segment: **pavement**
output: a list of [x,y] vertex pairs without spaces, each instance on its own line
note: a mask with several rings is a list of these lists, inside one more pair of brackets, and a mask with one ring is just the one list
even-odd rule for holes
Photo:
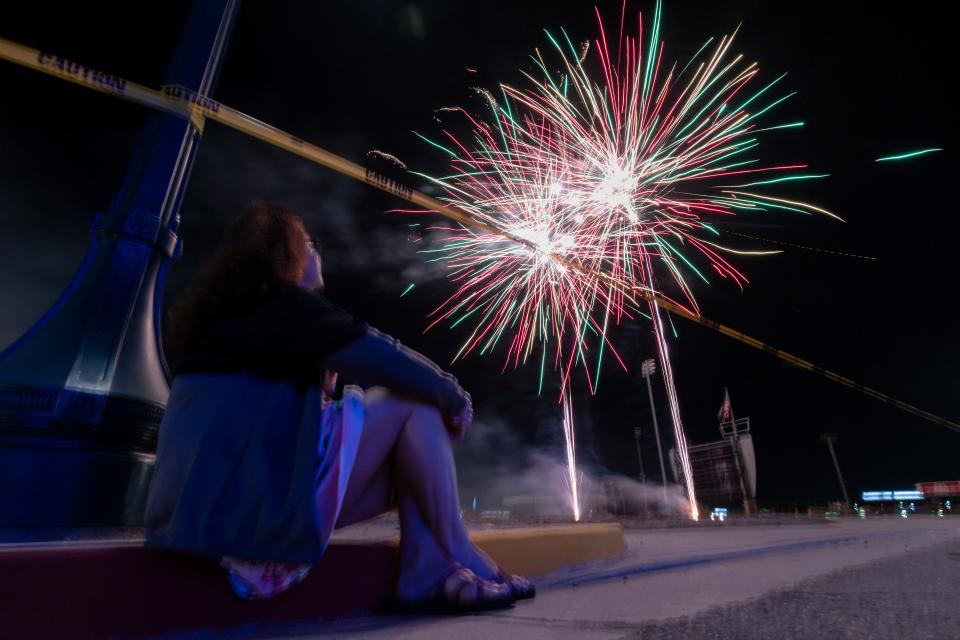
[[791,524],[626,531],[628,552],[615,560],[601,561],[539,577],[537,598],[501,612],[458,617],[374,616],[275,629],[271,633],[244,637],[316,639],[325,638],[499,638],[594,640],[620,638],[775,638],[779,640],[798,638],[960,638],[960,619],[953,600],[960,591],[960,517],[848,518],[811,525]]
[[798,640],[833,638],[840,639],[913,640],[946,640],[960,638],[960,612],[956,600],[960,587],[960,543],[954,541],[864,565],[846,568],[824,577],[805,581],[746,603],[722,606],[698,615],[646,625],[625,637],[647,640],[671,640],[695,638],[709,638],[719,640],[758,640],[772,638],[786,638]]

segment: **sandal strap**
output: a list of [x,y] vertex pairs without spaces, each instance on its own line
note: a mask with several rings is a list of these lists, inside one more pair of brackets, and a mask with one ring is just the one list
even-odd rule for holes
[[[482,579],[469,569],[458,564],[446,577],[442,583],[442,596],[444,600],[453,605],[463,605],[467,606],[489,604],[512,601],[513,595],[509,586]],[[465,594],[465,590],[473,587],[470,595]]]
[[503,568],[498,566],[497,573],[492,580],[498,583],[507,585],[514,596],[519,599],[525,599],[535,597],[536,589],[532,582],[527,578],[520,575],[507,573]]

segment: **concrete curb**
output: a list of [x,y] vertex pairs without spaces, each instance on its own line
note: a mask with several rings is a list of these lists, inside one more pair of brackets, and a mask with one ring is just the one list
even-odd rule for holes
[[552,572],[568,566],[581,564],[622,554],[627,550],[622,527],[617,523],[590,523],[588,524],[562,525],[472,532],[471,537],[475,543],[503,567],[507,572],[533,576]]
[[[234,632],[257,633],[359,613],[368,613],[382,608],[391,596],[396,576],[397,540],[333,542],[305,581],[270,601],[242,602],[229,591],[225,575],[213,559],[196,558],[144,548],[137,540],[110,540],[0,545],[0,638],[52,637],[65,638],[135,638],[173,634]],[[625,552],[623,532],[618,524],[605,523],[480,531],[472,534],[477,543],[509,572],[531,574],[543,573]]]

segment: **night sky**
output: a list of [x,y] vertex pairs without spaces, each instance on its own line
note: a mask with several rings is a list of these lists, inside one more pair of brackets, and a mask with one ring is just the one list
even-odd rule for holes
[[[780,193],[819,204],[845,217],[846,223],[783,212],[718,221],[719,229],[807,247],[801,250],[728,235],[731,246],[787,250],[781,255],[739,258],[737,264],[752,281],[745,291],[716,278],[696,291],[705,316],[947,418],[960,419],[960,388],[956,248],[960,225],[946,180],[955,171],[955,104],[946,97],[955,76],[955,32],[944,3],[883,4],[864,2],[759,3],[738,0],[717,3],[665,2],[662,34],[669,59],[687,60],[709,36],[726,34],[743,22],[735,48],[760,64],[759,85],[789,71],[780,88],[799,93],[767,118],[768,125],[804,119],[805,128],[770,133],[761,143],[762,159],[800,161],[831,178],[784,188]],[[472,85],[495,90],[499,81],[520,84],[533,47],[546,45],[542,28],[564,26],[576,41],[595,36],[594,2],[480,2],[308,2],[246,0],[241,9],[214,98],[359,163],[370,149],[388,151],[418,170],[440,173],[444,159],[410,132],[436,133],[431,113],[442,106],[470,105]],[[678,339],[671,343],[682,414],[691,443],[717,439],[717,412],[727,385],[736,415],[750,417],[757,454],[760,505],[835,499],[840,493],[820,432],[837,432],[837,453],[852,494],[867,489],[911,488],[916,481],[960,479],[960,436],[678,318]],[[441,362],[448,362],[468,333],[443,327],[423,335],[427,315],[451,290],[438,268],[427,266],[417,250],[431,241],[410,233],[411,218],[384,212],[403,202],[211,122],[205,132],[181,213],[185,255],[170,271],[167,302],[184,287],[243,203],[257,197],[296,206],[322,238],[329,295],[342,306]],[[147,115],[145,109],[3,62],[0,71],[0,349],[16,339],[50,306],[80,263],[92,215],[107,206],[124,173]],[[48,2],[0,9],[0,35],[153,87],[158,86],[190,4],[185,2],[103,4]],[[451,365],[474,396],[478,418],[475,441],[460,453],[463,478],[480,484],[496,460],[522,464],[521,451],[561,455],[555,387],[537,399],[534,367],[501,373],[503,352]],[[589,470],[637,475],[632,428],[649,426],[649,411],[638,363],[655,352],[648,325],[633,323],[615,329],[614,340],[632,370],[626,374],[607,359],[598,395],[591,398],[579,384],[575,389],[581,459]],[[943,147],[946,151],[898,163],[874,163],[879,156],[926,147]],[[619,2],[600,2],[600,10],[614,23]],[[657,457],[648,445],[644,454],[649,474]],[[628,4],[628,11],[650,10],[652,1]],[[417,284],[410,296],[398,297],[411,281]]]

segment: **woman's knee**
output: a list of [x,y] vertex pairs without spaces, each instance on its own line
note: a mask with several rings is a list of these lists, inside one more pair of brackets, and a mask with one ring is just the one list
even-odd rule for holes
[[418,402],[414,402],[412,413],[414,417],[419,422],[433,424],[443,426],[443,419],[439,409],[432,405]]
[[401,417],[405,419],[412,414],[417,404],[416,402],[397,394],[386,387],[373,387],[365,391],[364,398],[365,409],[368,417],[375,417],[379,415],[387,415],[393,417]]
[[365,392],[365,405],[368,411],[372,410],[385,412],[395,415],[401,414],[406,417],[416,416],[421,419],[434,419],[442,421],[439,411],[436,407],[410,398],[383,387],[372,387]]
[[366,424],[379,431],[396,429],[398,435],[404,433],[417,439],[428,438],[447,438],[446,431],[441,413],[436,407],[395,393],[385,388],[371,388],[366,395]]

